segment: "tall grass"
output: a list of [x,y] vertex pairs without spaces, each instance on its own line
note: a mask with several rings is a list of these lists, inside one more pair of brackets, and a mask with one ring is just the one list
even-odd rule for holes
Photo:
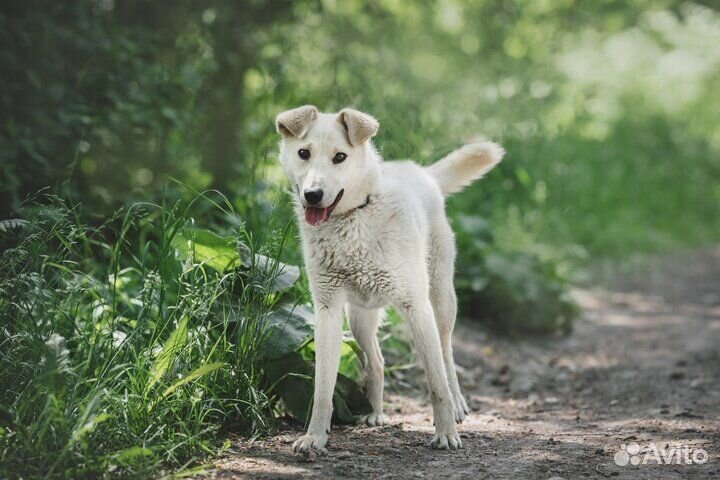
[[[216,440],[218,429],[233,428],[252,433],[267,431],[273,424],[273,405],[258,364],[264,338],[264,320],[277,300],[269,288],[278,272],[249,265],[218,270],[211,257],[194,247],[192,204],[159,205],[142,203],[120,212],[100,226],[89,228],[79,221],[78,207],[68,208],[58,198],[44,197],[42,201],[24,205],[20,220],[0,222],[0,405],[0,478],[112,476],[137,478],[156,474],[163,468],[184,469],[221,449]],[[227,230],[252,256],[254,248],[251,237],[238,220]],[[226,215],[235,215],[227,202],[211,202]],[[187,249],[177,249],[178,242],[186,243]]]

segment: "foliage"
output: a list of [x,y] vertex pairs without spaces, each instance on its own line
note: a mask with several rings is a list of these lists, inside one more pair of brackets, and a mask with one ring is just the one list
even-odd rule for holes
[[[225,427],[256,434],[271,429],[280,398],[294,414],[312,403],[312,382],[305,378],[303,390],[283,388],[302,368],[312,374],[312,364],[297,353],[309,340],[312,316],[306,306],[291,304],[285,292],[298,280],[298,269],[256,253],[241,226],[224,236],[194,226],[191,204],[168,206],[139,204],[117,215],[101,227],[89,228],[77,222],[78,209],[69,210],[57,199],[21,208],[26,217],[2,224],[0,275],[0,382],[8,387],[0,395],[3,406],[0,433],[0,477],[48,477],[111,474],[115,476],[147,476],[165,466],[181,467],[218,451],[215,434]],[[336,395],[341,420],[349,421],[366,409],[367,402],[355,382],[341,375]]]
[[534,243],[534,237],[523,230],[521,226],[505,231],[493,232],[486,221],[479,217],[459,214],[456,226],[458,233],[458,246],[469,260],[458,265],[458,279],[457,284],[461,309],[497,331],[519,336],[559,332],[568,333],[579,310],[568,294],[568,274],[563,261],[557,257],[557,252],[542,245]]
[[313,102],[326,111],[349,105],[372,112],[382,123],[378,144],[387,158],[433,159],[460,140],[481,134],[502,141],[509,153],[502,167],[482,186],[466,191],[450,211],[478,214],[500,225],[511,204],[521,207],[525,222],[535,223],[539,242],[558,245],[579,244],[597,254],[618,254],[631,249],[655,250],[713,241],[720,235],[717,219],[720,136],[717,123],[720,56],[711,46],[720,42],[720,15],[713,6],[675,0],[624,2],[605,0],[580,6],[568,1],[553,2],[448,0],[428,2],[351,1],[251,2],[158,2],[85,0],[73,3],[5,2],[0,13],[3,63],[7,68],[0,100],[7,120],[0,130],[1,219],[24,196],[46,185],[61,184],[68,193],[108,213],[130,200],[154,199],[167,173],[198,190],[211,185],[234,193],[232,201],[252,232],[262,238],[267,216],[288,214],[272,211],[278,200],[274,186],[282,176],[275,161],[276,136],[271,119],[284,107]]

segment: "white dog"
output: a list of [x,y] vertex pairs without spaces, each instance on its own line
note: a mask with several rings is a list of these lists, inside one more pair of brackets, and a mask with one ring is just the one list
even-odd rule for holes
[[316,361],[314,401],[308,432],[295,442],[293,448],[296,452],[325,449],[330,429],[333,393],[338,369],[345,307],[353,335],[364,352],[368,396],[374,412],[363,419],[369,425],[383,425],[383,358],[376,335],[383,308],[391,304],[409,323],[417,351],[426,373],[433,407],[435,431],[431,446],[441,449],[456,449],[462,446],[456,426],[470,412],[460,390],[454,364],[451,338],[456,316],[456,298],[453,283],[455,252],[454,236],[444,212],[444,196],[458,191],[487,172],[500,161],[504,153],[501,146],[488,142],[465,145],[429,167],[422,167],[410,161],[384,162],[370,141],[380,126],[372,116],[347,108],[338,113],[321,113],[313,106],[303,106],[280,114],[276,118],[276,130],[281,134],[280,159],[296,194],[296,208],[316,318],[315,335]]

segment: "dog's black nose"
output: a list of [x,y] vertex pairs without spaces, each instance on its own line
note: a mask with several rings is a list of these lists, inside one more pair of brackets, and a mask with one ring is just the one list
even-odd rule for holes
[[323,189],[315,189],[313,190],[304,190],[304,196],[307,202],[311,205],[317,204],[322,200],[323,196]]

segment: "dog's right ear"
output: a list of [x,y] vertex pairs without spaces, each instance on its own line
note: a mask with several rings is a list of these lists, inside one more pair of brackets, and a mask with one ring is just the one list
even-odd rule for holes
[[297,108],[282,112],[276,118],[276,130],[284,137],[290,137],[303,138],[307,132],[312,122],[317,118],[318,112],[317,107],[310,105],[306,105]]

